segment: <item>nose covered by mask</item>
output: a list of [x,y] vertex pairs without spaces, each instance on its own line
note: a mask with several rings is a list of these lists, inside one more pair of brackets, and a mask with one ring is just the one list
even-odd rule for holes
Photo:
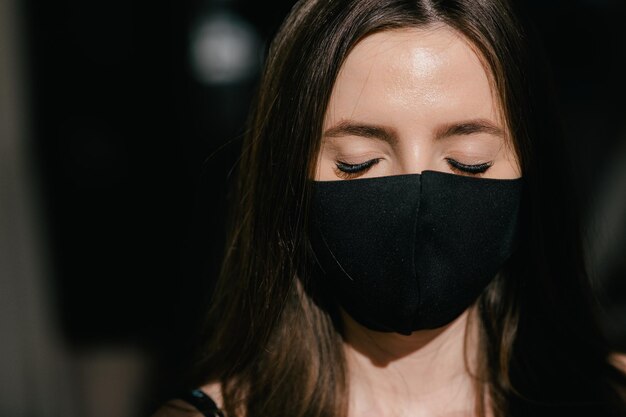
[[324,280],[324,287],[333,293],[338,304],[361,325],[373,330],[409,334],[413,331],[440,327],[454,320],[473,303],[514,251],[517,231],[522,185],[522,179],[493,179],[470,177],[433,171],[416,174],[338,181],[314,181],[313,186],[313,211],[310,225],[311,243],[316,258],[318,279]]

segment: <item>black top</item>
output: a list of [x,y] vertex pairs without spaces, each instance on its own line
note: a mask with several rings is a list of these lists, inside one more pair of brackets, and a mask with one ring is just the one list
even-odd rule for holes
[[218,407],[211,397],[199,389],[197,389],[190,392],[186,392],[182,394],[179,398],[193,406],[203,415],[207,417],[224,417],[223,413]]

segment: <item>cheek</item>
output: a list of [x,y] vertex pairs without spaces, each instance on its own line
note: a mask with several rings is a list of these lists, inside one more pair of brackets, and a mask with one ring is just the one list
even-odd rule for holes
[[314,172],[314,180],[319,181],[324,181],[336,179],[334,172],[335,164],[334,160],[331,156],[328,148],[321,144],[320,150],[318,154]]
[[316,180],[320,180],[320,177],[323,164],[323,157],[322,146],[320,146],[320,149],[315,159],[315,162],[312,170],[312,174],[308,174],[310,175],[310,179]]
[[505,145],[502,150],[497,166],[494,166],[495,169],[493,174],[498,178],[509,179],[517,178],[521,177],[521,168],[519,164],[519,160],[512,145]]
[[316,165],[315,169],[314,178],[317,181],[321,181],[328,180],[332,171],[332,167],[329,161],[323,157],[322,151],[318,156]]

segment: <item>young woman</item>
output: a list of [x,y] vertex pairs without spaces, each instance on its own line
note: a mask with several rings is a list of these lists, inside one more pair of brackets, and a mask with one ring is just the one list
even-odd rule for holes
[[624,416],[624,375],[617,370],[595,323],[579,237],[573,189],[566,176],[567,141],[561,139],[535,52],[529,54],[528,37],[511,5],[503,0],[302,0],[296,5],[273,42],[239,168],[238,194],[227,253],[211,307],[206,338],[191,386],[200,388],[162,408],[156,415],[290,416],[360,417],[365,416]]

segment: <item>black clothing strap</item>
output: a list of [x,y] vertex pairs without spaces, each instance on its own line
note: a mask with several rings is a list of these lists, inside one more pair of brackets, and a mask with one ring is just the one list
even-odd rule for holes
[[200,389],[197,389],[192,391],[183,393],[179,398],[193,406],[201,413],[206,417],[224,417],[223,413],[218,407],[211,397],[206,394]]

